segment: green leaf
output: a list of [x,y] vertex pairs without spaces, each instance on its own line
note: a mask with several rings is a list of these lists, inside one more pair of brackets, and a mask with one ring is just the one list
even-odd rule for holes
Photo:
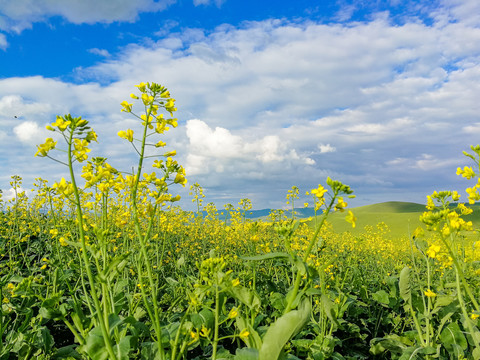
[[460,353],[463,355],[463,351],[467,349],[468,345],[467,341],[460,328],[457,323],[451,323],[446,327],[444,328],[440,335],[441,342],[445,348],[449,353],[451,355],[458,357]]
[[123,336],[119,343],[114,346],[114,351],[116,355],[118,360],[129,360],[129,353],[130,353],[132,337],[130,336],[125,336],[124,338]]
[[158,349],[157,343],[153,342],[144,342],[143,344],[142,342],[141,356],[141,360],[159,360],[161,359],[159,350]]
[[236,360],[258,360],[258,356],[259,356],[258,350],[250,348],[243,348],[241,349],[237,349],[234,358]]
[[341,326],[337,319],[337,315],[335,311],[335,306],[334,304],[326,294],[322,294],[321,297],[321,302],[323,309],[325,312],[329,320],[336,324],[339,329]]
[[239,257],[244,260],[258,261],[270,259],[279,258],[290,258],[290,256],[288,253],[282,252],[276,252],[272,253],[269,253],[255,256],[245,257]]
[[193,324],[196,329],[201,329],[203,324],[207,329],[212,329],[214,322],[214,316],[211,310],[207,309],[202,309],[199,313],[191,315],[191,320]]
[[89,332],[86,341],[86,345],[85,349],[89,357],[93,360],[104,360],[108,359],[108,353],[106,349],[104,339],[102,334],[100,328],[96,327]]
[[248,347],[248,348],[252,348],[257,349],[257,354],[260,347],[261,349],[262,344],[262,340],[259,335],[257,331],[241,316],[236,317],[236,323],[237,327],[240,332],[246,329],[251,334],[246,338],[242,339]]
[[259,360],[277,360],[284,346],[295,334],[299,332],[304,325],[309,320],[311,309],[311,300],[307,298],[302,301],[298,309],[299,310],[293,310],[277,319],[268,329],[263,339],[263,343],[259,353]]
[[410,268],[406,266],[402,270],[400,274],[399,282],[399,286],[400,294],[401,298],[410,305],[411,305],[411,294],[410,273]]
[[383,290],[376,291],[378,292],[372,294],[372,298],[376,301],[382,304],[388,305],[390,300],[389,301],[389,296],[387,292]]
[[256,309],[260,308],[261,304],[261,300],[257,293],[252,290],[245,287],[239,286],[234,286],[229,291],[230,295],[238,300],[251,309],[257,308]]

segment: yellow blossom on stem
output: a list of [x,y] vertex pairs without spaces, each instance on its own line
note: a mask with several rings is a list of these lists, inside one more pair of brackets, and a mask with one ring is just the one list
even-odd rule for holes
[[432,298],[437,296],[436,293],[435,293],[430,289],[426,289],[428,290],[424,291],[424,295],[428,297]]
[[352,224],[352,227],[355,228],[357,219],[353,213],[351,212],[353,211],[348,211],[348,213],[346,217],[345,218],[346,221]]
[[247,339],[250,334],[248,330],[246,329],[245,329],[241,331],[239,335],[240,338],[245,340],[246,339]]
[[426,253],[428,257],[432,258],[436,258],[438,253],[439,253],[441,249],[440,246],[436,245],[431,245],[428,249]]
[[133,130],[129,129],[126,131],[120,131],[116,134],[120,137],[126,139],[130,142],[133,142]]

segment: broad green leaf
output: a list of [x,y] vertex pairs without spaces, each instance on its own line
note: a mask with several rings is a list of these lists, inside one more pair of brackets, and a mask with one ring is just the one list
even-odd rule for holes
[[202,309],[199,313],[191,315],[191,320],[193,324],[196,329],[201,329],[203,324],[206,328],[208,328],[209,329],[213,327],[214,320],[214,316],[211,310],[207,309]]
[[245,305],[247,306],[251,309],[255,308],[259,308],[261,305],[261,300],[257,293],[254,291],[245,287],[240,286],[236,286],[234,287],[233,287],[229,290],[230,294]]
[[258,356],[259,356],[258,350],[250,348],[243,348],[241,349],[237,349],[234,358],[236,360],[258,360]]
[[463,350],[466,350],[468,346],[467,340],[466,339],[457,323],[451,323],[443,329],[440,335],[440,339],[443,345],[450,355],[457,356],[461,353],[463,354]]
[[263,339],[263,343],[259,353],[259,360],[277,360],[284,346],[304,325],[309,320],[311,309],[311,300],[307,298],[302,301],[298,309],[289,312],[276,320],[268,329]]
[[121,339],[119,343],[115,345],[114,350],[118,360],[129,360],[129,355],[131,347],[131,343],[132,337],[130,336],[126,336]]
[[380,290],[372,294],[372,298],[376,301],[382,304],[388,305],[389,303],[389,296],[387,292],[383,290]]
[[106,349],[104,339],[100,329],[96,327],[89,332],[86,340],[86,345],[85,349],[89,357],[93,360],[104,360],[108,359],[108,353]]

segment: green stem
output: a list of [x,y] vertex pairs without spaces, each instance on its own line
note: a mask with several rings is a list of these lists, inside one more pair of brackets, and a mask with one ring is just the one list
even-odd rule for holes
[[105,345],[110,358],[110,359],[115,360],[117,359],[112,346],[107,326],[102,315],[102,308],[96,291],[94,278],[92,273],[88,256],[83,225],[83,216],[78,188],[76,183],[73,169],[72,152],[72,146],[74,130],[71,129],[68,144],[68,165],[74,192],[79,235],[80,235],[82,254],[83,259],[90,285],[90,291],[95,307],[97,314],[97,319],[99,323],[104,340]]
[[[335,191],[330,202],[323,215],[320,223],[319,223],[313,236],[304,255],[303,260],[305,262],[307,261],[311,251],[322,228],[330,211],[334,204],[336,197],[339,192]],[[293,304],[298,293],[302,277],[301,273],[298,270],[296,277],[292,294],[289,297],[287,305],[284,311],[284,315],[292,310]]]
[[[138,216],[137,196],[141,173],[143,168],[143,163],[145,155],[146,139],[147,137],[148,123],[145,119],[145,123],[143,131],[142,142],[139,154],[139,160],[136,173],[134,175],[134,184],[131,193],[131,203],[136,235],[140,243],[140,250],[145,263],[149,282],[153,305],[154,317],[152,320],[156,334],[158,347],[160,352],[160,358],[163,360],[165,356],[161,338],[161,330],[159,313],[157,299],[156,289],[152,274],[151,265],[147,252],[145,240],[147,239],[151,228],[153,215],[150,217],[149,230],[144,236],[142,235],[140,223]],[[149,119],[152,112],[152,104],[146,112],[146,119]],[[148,306],[145,298],[145,305]],[[155,205],[155,210],[156,212],[157,205]]]

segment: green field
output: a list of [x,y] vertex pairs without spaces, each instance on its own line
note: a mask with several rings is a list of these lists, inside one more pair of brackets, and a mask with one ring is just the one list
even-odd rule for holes
[[[374,227],[379,223],[383,222],[388,226],[390,233],[386,236],[397,237],[408,236],[419,226],[425,227],[419,220],[420,215],[426,210],[425,205],[416,203],[392,201],[354,208],[351,210],[357,218],[356,227],[352,229],[351,225],[345,221],[345,213],[334,213],[329,217],[329,221],[333,226],[335,232],[340,232],[349,231],[353,234],[357,235],[363,233],[366,226],[370,226]],[[472,221],[477,227],[480,223],[479,205],[473,205],[474,213],[468,216],[465,216],[465,220]]]

